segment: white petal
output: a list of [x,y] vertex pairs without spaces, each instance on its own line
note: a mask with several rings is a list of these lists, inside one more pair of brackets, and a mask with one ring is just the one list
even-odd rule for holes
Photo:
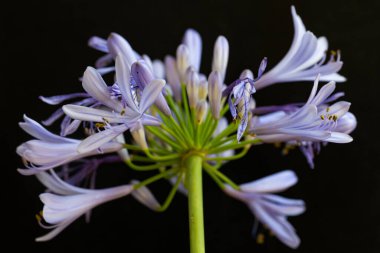
[[68,138],[63,137],[53,134],[47,130],[41,125],[35,121],[25,115],[24,114],[24,118],[25,122],[20,122],[19,125],[23,130],[32,136],[38,139],[43,140],[50,142],[63,143],[61,142],[68,143],[74,143],[77,141],[76,140]]
[[124,124],[123,124],[105,130],[95,134],[88,137],[79,144],[77,151],[80,153],[85,153],[93,151],[100,147],[104,144],[110,141],[128,129],[128,127]]
[[162,90],[165,85],[165,80],[161,79],[154,79],[145,87],[142,93],[140,103],[140,113],[144,113],[155,101],[160,93],[161,95]]
[[251,209],[259,220],[261,222],[270,229],[273,234],[281,241],[288,246],[292,248],[296,248],[300,245],[300,240],[296,233],[295,233],[294,229],[286,219],[285,217],[272,215],[265,209],[260,205],[255,204],[251,204],[250,207]]
[[[144,187],[141,187],[132,191],[131,195],[142,204],[153,210],[156,210],[160,208],[161,206],[149,189],[147,187],[143,186]],[[134,180],[130,183],[135,184],[139,183],[139,181],[135,180]]]
[[241,190],[244,192],[258,193],[265,192],[277,192],[282,191],[296,184],[298,179],[296,175],[293,171],[287,170],[285,171],[279,172],[274,174],[252,182],[251,183],[247,183],[240,185]]
[[202,47],[202,42],[201,37],[199,33],[193,29],[188,29],[185,33],[183,40],[183,44],[187,45],[189,49],[190,57],[190,62],[191,64],[197,72],[199,71],[201,59]]
[[212,71],[217,71],[220,73],[222,82],[224,82],[228,61],[229,55],[229,44],[227,40],[224,36],[219,36],[216,41],[214,47],[213,57],[212,64]]
[[123,37],[116,33],[111,33],[107,41],[107,44],[110,52],[113,56],[115,58],[119,55],[123,55],[124,58],[125,56],[126,62],[126,66],[127,66],[129,70],[131,66],[137,59],[136,58],[136,54],[133,50],[129,43]]
[[128,106],[129,107],[134,111],[138,111],[134,100],[132,95],[131,88],[130,77],[131,79],[130,72],[130,66],[128,66],[125,56],[119,55],[116,58],[115,62],[116,70],[116,81],[119,87],[120,91]]
[[353,141],[353,139],[350,135],[343,133],[336,132],[332,132],[330,137],[327,139],[326,140],[327,142],[338,143],[348,143]]
[[107,111],[100,109],[92,108],[83,106],[73,105],[66,105],[62,107],[64,111],[69,117],[83,121],[96,122],[102,122],[106,121],[110,123],[121,123],[125,121],[125,117],[121,115],[119,114],[121,113],[115,113],[108,111]]
[[85,91],[94,98],[101,103],[117,111],[121,111],[122,110],[122,106],[120,102],[114,99],[112,99],[109,91],[109,87],[106,84],[101,76],[95,69],[91,67],[87,67],[86,71],[84,73],[83,78],[82,85]]
[[285,198],[277,195],[269,194],[263,194],[262,198],[260,203],[267,209],[271,209],[271,212],[278,214],[276,215],[294,216],[302,214],[306,209],[305,204],[303,200]]

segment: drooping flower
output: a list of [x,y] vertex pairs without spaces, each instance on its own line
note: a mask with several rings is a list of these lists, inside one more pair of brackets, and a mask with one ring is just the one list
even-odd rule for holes
[[255,85],[254,85],[257,80],[259,80],[265,70],[267,64],[267,60],[268,59],[264,58],[261,63],[259,69],[257,78],[255,80],[253,73],[249,70],[243,71],[239,78],[231,84],[225,89],[223,91],[222,96],[228,96],[228,100],[230,111],[232,115],[234,120],[238,117],[240,121],[237,136],[237,140],[239,141],[243,135],[247,127],[248,123],[248,117],[249,107],[251,99],[251,95],[256,92]]
[[23,130],[35,138],[20,145],[17,149],[17,153],[22,157],[27,168],[18,170],[21,174],[30,175],[38,173],[42,171],[51,169],[85,157],[108,153],[117,151],[123,148],[122,144],[117,142],[107,142],[102,144],[99,149],[81,153],[78,153],[77,149],[81,142],[80,140],[73,139],[59,136],[52,133],[47,130],[35,121],[25,116],[24,117],[25,122],[21,122],[19,125]]
[[304,25],[299,15],[297,14],[294,6],[292,6],[291,10],[294,26],[294,37],[290,49],[279,63],[269,71],[262,76],[255,84],[256,89],[260,89],[275,83],[303,81],[312,81],[317,74],[321,74],[321,81],[328,81],[343,82],[347,79],[337,73],[342,67],[343,63],[340,59],[340,53],[333,52],[329,60],[326,61],[326,52],[328,48],[328,43],[326,38],[324,37],[317,38],[312,32],[306,30]]
[[291,248],[296,248],[300,245],[300,240],[295,231],[294,227],[287,221],[287,216],[294,216],[302,214],[305,210],[305,203],[301,200],[285,198],[271,193],[281,192],[296,184],[298,180],[294,172],[290,171],[283,171],[252,182],[240,185],[240,190],[236,190],[229,186],[226,186],[225,191],[228,195],[245,203],[255,216],[257,220],[267,227],[278,239]]
[[58,195],[50,193],[44,193],[39,196],[44,205],[42,216],[45,221],[52,225],[45,227],[54,229],[52,231],[45,235],[36,239],[36,241],[46,241],[51,239],[57,235],[73,222],[81,216],[85,214],[95,207],[106,202],[129,195],[133,190],[133,185],[125,185],[98,190],[92,190],[71,186],[60,180],[59,184],[72,194],[68,195]]
[[283,111],[274,112],[266,115],[253,117],[251,121],[249,132],[264,142],[270,143],[292,141],[321,141],[339,143],[347,143],[353,140],[347,133],[339,131],[339,119],[348,112],[350,106],[350,102],[340,101],[328,107],[320,105],[331,95],[335,88],[335,82],[331,82],[323,86],[317,94],[319,78],[317,77],[314,83],[313,89],[308,100],[303,106],[288,114]]

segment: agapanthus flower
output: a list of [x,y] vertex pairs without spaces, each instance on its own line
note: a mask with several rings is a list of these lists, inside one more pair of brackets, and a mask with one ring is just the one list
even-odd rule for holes
[[308,100],[304,105],[291,113],[287,114],[282,111],[275,112],[265,115],[252,118],[251,125],[249,132],[264,142],[271,143],[289,141],[322,141],[338,143],[347,143],[353,140],[346,132],[339,132],[339,119],[348,112],[350,106],[350,102],[341,101],[335,103],[329,107],[321,106],[324,101],[331,95],[335,88],[335,82],[331,82],[323,86],[317,94],[317,90],[319,81],[317,76],[312,91]]
[[133,191],[133,185],[125,185],[98,190],[90,190],[69,185],[62,181],[57,181],[58,186],[54,186],[53,190],[56,188],[67,193],[64,195],[59,195],[51,193],[44,193],[39,196],[44,205],[42,213],[42,217],[38,215],[40,223],[42,218],[50,225],[40,225],[53,230],[41,237],[36,238],[36,241],[45,241],[53,238],[78,218],[97,206],[115,199],[123,197],[129,194]]
[[30,175],[35,174],[41,171],[48,170],[85,157],[102,154],[114,152],[123,148],[122,144],[118,142],[111,142],[103,143],[98,149],[80,153],[77,150],[81,142],[80,140],[62,137],[51,133],[35,121],[25,116],[24,117],[25,122],[21,122],[19,125],[23,130],[35,138],[20,145],[17,149],[17,153],[23,158],[26,169],[19,169],[19,172],[25,175]]
[[290,171],[283,171],[261,179],[240,185],[238,190],[234,189],[230,186],[226,186],[225,191],[228,195],[246,203],[249,208],[258,220],[266,226],[278,239],[291,248],[296,248],[300,245],[300,240],[295,231],[294,227],[287,221],[287,216],[293,216],[302,214],[305,210],[305,204],[302,200],[285,198],[272,193],[275,193],[283,191],[296,184],[298,179],[294,172]]
[[[103,144],[108,142],[127,130],[138,131],[144,125],[158,125],[162,122],[157,118],[145,113],[150,106],[155,102],[165,84],[165,80],[154,79],[145,87],[142,93],[140,101],[137,101],[133,96],[130,81],[130,75],[126,60],[122,55],[116,59],[116,77],[118,86],[122,95],[121,101],[112,98],[109,93],[107,87],[102,78],[95,69],[88,67],[84,74],[83,81],[83,88],[94,98],[110,108],[113,111],[75,105],[66,105],[62,107],[66,114],[75,119],[100,123],[103,123],[104,130],[88,137],[82,142],[78,148],[78,152],[85,152],[92,151],[98,148]],[[110,124],[119,124],[114,126]]]
[[276,83],[303,81],[311,81],[315,79],[316,75],[321,74],[321,81],[329,81],[342,82],[346,80],[345,78],[337,73],[341,68],[343,64],[340,58],[340,52],[332,52],[331,56],[328,60],[327,54],[328,44],[326,37],[321,37],[317,38],[312,32],[307,31],[300,17],[296,12],[296,11],[293,5],[291,9],[294,26],[294,37],[290,49],[280,62],[258,80],[255,85],[257,90]]
[[[284,142],[286,146],[299,146],[311,165],[315,154],[326,142],[345,143],[352,141],[350,134],[356,126],[356,117],[349,112],[350,102],[338,101],[342,93],[333,94],[335,82],[345,79],[336,73],[343,66],[338,56],[324,64],[327,45],[325,38],[317,39],[312,33],[307,32],[300,18],[292,7],[295,35],[291,48],[282,61],[266,74],[267,59],[262,60],[256,78],[250,70],[243,70],[240,76],[226,80],[229,54],[229,42],[222,34],[216,38],[210,72],[201,72],[202,42],[200,34],[192,29],[188,29],[173,56],[167,55],[163,62],[137,53],[125,38],[113,32],[106,40],[93,36],[89,42],[90,46],[106,53],[95,64],[95,68],[89,66],[80,79],[85,92],[40,98],[47,103],[55,105],[72,102],[61,107],[43,123],[49,126],[62,117],[61,136],[53,134],[34,121],[26,117],[20,126],[36,139],[21,144],[17,150],[28,168],[19,170],[22,174],[29,175],[34,174],[48,190],[39,196],[44,204],[42,214],[37,216],[40,224],[54,230],[36,240],[43,241],[51,239],[83,214],[88,218],[92,209],[101,204],[130,194],[137,200],[154,211],[161,212],[166,210],[179,191],[188,198],[190,223],[190,244],[192,252],[204,252],[202,183],[203,171],[207,173],[221,189],[229,195],[246,203],[258,221],[288,247],[297,248],[301,241],[286,217],[301,214],[306,209],[303,201],[281,197],[273,194],[294,185],[298,179],[292,171],[285,171],[239,186],[222,172],[222,166],[247,154],[250,149],[259,144]],[[252,95],[259,96],[257,90],[273,83],[297,81],[315,80],[311,94],[306,102],[272,106],[257,106]],[[101,164],[123,162],[129,169],[152,172],[152,176],[141,180],[130,179],[122,186],[97,189],[95,182],[96,172]],[[173,186],[164,202],[159,202],[149,189],[149,185],[159,180],[166,180]],[[107,85],[102,76],[111,73],[115,75],[115,81]],[[76,132],[84,134],[84,139],[62,137]],[[318,90],[319,72],[322,80],[333,80]],[[228,110],[232,115],[233,121],[228,122]]]

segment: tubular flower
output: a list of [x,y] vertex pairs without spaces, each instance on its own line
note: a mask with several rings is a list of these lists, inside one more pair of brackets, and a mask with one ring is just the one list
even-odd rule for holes
[[44,236],[35,239],[38,241],[45,241],[53,238],[74,221],[95,207],[106,202],[123,197],[131,193],[133,189],[133,185],[124,185],[120,186],[99,190],[89,190],[71,186],[67,186],[73,193],[70,195],[63,196],[50,193],[44,193],[39,196],[44,205],[42,216],[45,221],[52,225],[47,228],[54,228],[53,230]]
[[314,83],[312,91],[308,100],[303,106],[288,114],[282,111],[275,112],[261,116],[252,118],[250,133],[256,136],[264,142],[271,143],[289,141],[321,141],[339,143],[347,143],[353,140],[346,132],[340,132],[339,119],[347,113],[351,103],[343,101],[335,103],[327,108],[321,104],[331,95],[335,88],[335,82],[331,82],[323,86],[317,94],[318,82],[318,76]]
[[296,175],[291,171],[283,171],[252,182],[240,185],[238,190],[234,189],[228,185],[225,189],[225,191],[228,195],[246,203],[249,208],[258,220],[266,226],[278,239],[291,248],[296,248],[300,245],[300,240],[296,233],[294,228],[287,220],[287,216],[293,216],[302,214],[305,210],[305,205],[302,200],[290,199],[272,194],[278,192],[283,191],[297,183],[298,180]]
[[321,74],[321,81],[328,81],[343,82],[347,79],[337,73],[342,67],[343,63],[340,59],[340,52],[332,52],[330,58],[326,62],[327,57],[326,52],[328,48],[328,43],[326,38],[324,37],[317,38],[312,32],[306,30],[304,25],[300,17],[296,12],[296,11],[293,5],[291,9],[294,27],[294,37],[290,49],[281,61],[267,73],[263,74],[262,78],[256,82],[255,89],[260,89],[275,83],[303,81],[312,81],[317,74]]
[[48,131],[39,124],[26,116],[24,116],[25,122],[21,122],[19,125],[27,133],[36,138],[22,144],[17,148],[17,152],[23,159],[26,169],[19,169],[19,172],[25,175],[30,175],[35,174],[41,171],[52,169],[68,163],[85,157],[108,153],[114,152],[122,149],[122,144],[117,142],[107,142],[100,146],[99,149],[81,153],[76,150],[82,141],[79,140],[67,138],[56,135]]
[[[72,102],[62,106],[42,123],[49,126],[62,117],[60,136],[50,132],[36,122],[26,117],[19,126],[35,138],[20,145],[16,151],[22,158],[26,167],[18,171],[25,175],[34,175],[48,190],[39,196],[44,205],[42,213],[37,218],[41,226],[54,229],[49,233],[36,239],[40,241],[50,240],[84,214],[88,221],[92,209],[101,204],[130,194],[139,202],[154,211],[161,212],[167,210],[178,191],[188,199],[190,223],[190,244],[192,252],[204,252],[202,179],[204,170],[225,193],[246,203],[258,221],[288,247],[297,248],[301,241],[286,217],[301,214],[306,209],[303,200],[288,199],[273,194],[294,185],[298,179],[292,171],[284,171],[247,184],[238,185],[221,171],[223,165],[243,157],[257,144],[284,142],[286,146],[299,146],[311,165],[322,144],[329,142],[344,143],[352,141],[350,135],[357,123],[355,116],[349,112],[350,102],[338,101],[342,93],[333,94],[336,82],[344,79],[336,73],[342,64],[339,57],[324,64],[323,59],[327,45],[325,38],[317,38],[306,29],[292,7],[293,20],[295,24],[295,36],[290,51],[278,65],[265,74],[267,59],[262,60],[256,77],[246,68],[241,75],[230,80],[227,71],[230,48],[228,41],[223,35],[218,36],[214,45],[210,72],[201,72],[202,44],[200,33],[188,28],[174,56],[167,55],[163,62],[138,53],[133,49],[127,40],[113,32],[106,40],[93,36],[89,42],[90,46],[105,53],[95,64],[96,69],[88,66],[81,79],[84,92],[40,98],[48,104],[55,105]],[[272,106],[255,106],[259,89],[276,82],[286,82],[315,79],[314,86],[307,102]],[[121,162],[132,170],[153,172],[150,177],[138,180],[132,178],[120,186],[98,189],[95,183],[96,173],[100,165]],[[168,181],[172,187],[164,201],[157,201],[149,185],[160,180]],[[114,82],[107,85],[102,76],[114,72]],[[318,91],[319,72],[322,80],[333,80]],[[80,128],[84,136],[78,139],[63,137],[75,132],[81,134]],[[228,111],[234,120],[228,121]]]

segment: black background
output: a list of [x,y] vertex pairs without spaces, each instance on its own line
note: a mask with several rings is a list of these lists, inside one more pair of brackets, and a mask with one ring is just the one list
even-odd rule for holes
[[[380,186],[378,113],[379,105],[379,54],[380,6],[378,1],[229,1],[175,2],[171,3],[138,1],[44,1],[13,2],[8,6],[2,6],[0,15],[1,51],[1,139],[2,143],[1,208],[4,212],[1,230],[8,235],[1,239],[3,247],[12,246],[12,252],[25,247],[30,251],[47,252],[188,252],[188,231],[186,199],[178,194],[168,212],[160,214],[149,211],[130,197],[118,200],[95,209],[91,224],[85,224],[82,218],[49,243],[35,243],[34,238],[46,232],[38,227],[33,215],[42,208],[38,195],[43,189],[33,177],[21,177],[14,169],[22,164],[14,152],[16,146],[29,138],[16,126],[24,113],[37,120],[45,119],[54,109],[38,100],[38,95],[50,95],[81,91],[81,86],[78,80],[87,65],[92,65],[101,54],[87,47],[87,40],[93,35],[105,37],[111,32],[118,32],[128,39],[136,51],[161,59],[167,54],[174,54],[186,28],[193,27],[202,34],[204,46],[202,72],[209,73],[214,40],[220,34],[226,35],[230,44],[230,57],[227,81],[233,81],[245,67],[256,70],[262,57],[268,56],[270,69],[286,52],[293,36],[290,5],[294,3],[307,28],[319,36],[326,35],[331,49],[341,49],[344,63],[341,73],[348,78],[348,82],[338,85],[338,90],[347,92],[345,99],[352,102],[351,111],[358,117],[358,128],[353,134],[354,142],[347,145],[330,144],[321,151],[314,170],[310,170],[300,152],[295,151],[284,158],[279,150],[269,145],[255,148],[244,159],[225,165],[224,172],[240,183],[284,169],[295,169],[301,181],[284,195],[306,199],[308,210],[304,215],[290,219],[303,240],[298,252],[380,252]],[[253,219],[248,208],[226,196],[205,176],[205,215],[207,252],[292,252],[274,238],[267,237],[265,245],[257,245],[250,235]],[[258,92],[255,97],[260,105],[306,100],[312,83],[290,84],[279,84]],[[99,187],[104,186],[114,177],[112,184],[120,184],[134,177],[145,177],[121,168],[105,168],[100,172]],[[166,183],[153,185],[161,198],[171,188]]]

